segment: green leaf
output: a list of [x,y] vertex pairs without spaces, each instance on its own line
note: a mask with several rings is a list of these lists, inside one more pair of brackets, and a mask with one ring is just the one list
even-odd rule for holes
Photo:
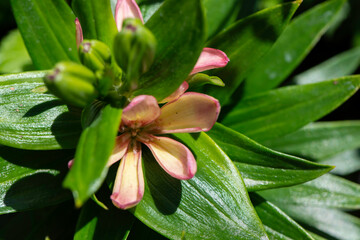
[[338,122],[319,122],[310,124],[299,130],[283,137],[264,142],[263,143],[273,149],[291,154],[320,161],[342,152],[360,147],[360,121],[340,121]]
[[60,203],[71,198],[69,192],[64,190],[61,185],[64,175],[67,170],[67,161],[71,159],[73,151],[35,151],[21,150],[3,146],[0,146],[0,214],[22,211],[40,208]]
[[88,201],[81,210],[79,218],[76,227],[76,232],[73,240],[83,240],[94,239],[92,240],[100,239],[98,240],[126,239],[130,232],[130,228],[131,228],[135,219],[131,214],[125,211],[120,211],[114,208],[108,211],[101,208],[91,201]]
[[149,151],[143,151],[144,168],[146,177],[145,193],[143,199],[133,210],[135,216],[148,226],[165,236],[172,239],[181,239],[182,234],[187,239],[267,239],[264,229],[252,205],[244,184],[239,173],[231,161],[219,147],[204,133],[197,134],[175,134],[176,137],[189,147],[196,157],[198,169],[195,177],[190,180],[182,181],[173,178],[163,171]]
[[227,23],[228,19],[233,13],[237,11],[239,6],[241,6],[242,2],[241,0],[224,0],[220,1],[216,0],[203,0],[206,15],[206,19],[208,28],[208,37],[212,36],[218,32],[223,29],[224,25]]
[[322,63],[302,73],[295,76],[294,80],[296,84],[306,84],[319,82],[323,81],[327,79],[335,78],[343,76],[353,74],[360,64],[360,47],[358,47],[347,51],[337,55]]
[[31,69],[32,65],[31,59],[27,51],[23,41],[20,34],[18,30],[12,30],[7,36],[2,39],[0,46],[0,73],[13,73],[25,71],[27,69]]
[[97,39],[107,44],[111,49],[113,44],[114,38],[118,31],[116,25],[111,9],[109,0],[72,0],[72,6],[77,17],[78,17],[81,24],[85,40],[86,39]]
[[349,214],[343,212],[339,210],[327,208],[306,206],[292,205],[284,205],[278,205],[281,209],[298,222],[306,227],[313,229],[316,229],[318,234],[320,234],[327,239],[352,240],[358,240],[360,235],[360,219]]
[[143,17],[145,23],[149,20],[154,13],[159,9],[162,4],[163,4],[164,0],[152,0],[148,1],[137,1]]
[[260,195],[276,204],[286,204],[308,206],[326,207],[348,209],[360,209],[360,185],[339,177],[329,174],[325,175],[312,181],[292,187],[268,190],[259,192]]
[[79,207],[94,193],[98,190],[106,176],[108,168],[107,168],[106,164],[112,153],[115,143],[115,139],[120,125],[122,109],[114,108],[109,105],[107,105],[102,111],[99,116],[89,127],[85,129],[81,135],[76,151],[74,162],[72,167],[64,182],[64,187],[69,188],[73,193],[76,206]]
[[207,93],[220,100],[222,105],[226,104],[239,85],[246,77],[248,72],[271,47],[281,33],[300,4],[300,0],[291,3],[287,3],[271,8],[263,10],[237,22],[218,35],[206,45],[210,47],[219,49],[225,52],[231,60],[225,68],[213,71],[211,74],[219,77],[225,82],[225,87],[221,88],[210,86],[206,88]]
[[248,191],[252,191],[289,186],[305,182],[314,179],[331,170],[332,167],[314,163],[295,157],[280,153],[264,147],[239,133],[217,123],[208,133],[221,148],[231,159],[240,172],[243,178]]
[[330,112],[341,104],[357,91],[360,86],[360,75],[355,75],[314,84],[285,87],[245,98],[225,117],[222,123],[240,132],[257,141],[262,141],[276,138],[295,131],[300,128],[320,118]]
[[39,0],[11,0],[13,12],[20,31],[24,40],[26,46],[33,61],[34,65],[37,69],[51,69],[57,62],[65,60],[79,61],[76,46],[75,25],[74,23],[75,17],[70,8],[65,1],[59,0],[51,0],[47,1]]
[[271,89],[277,86],[290,75],[292,71],[296,68],[315,45],[327,29],[331,26],[332,22],[340,11],[345,1],[343,0],[330,0],[311,9],[298,17],[287,27],[271,49],[261,60],[256,63],[256,68],[252,69],[246,80],[243,95],[248,96]]
[[322,164],[326,164],[336,166],[332,171],[332,173],[342,175],[347,175],[357,171],[360,170],[360,153],[359,149],[355,149],[355,150],[346,151],[342,153],[336,155],[330,158],[321,161]]
[[205,39],[205,28],[203,8],[200,0],[167,0],[151,18],[145,25],[152,31],[158,42],[155,60],[149,71],[140,78],[139,83],[139,87],[134,93],[134,95],[140,95],[145,94],[152,95],[160,101],[176,90],[187,77],[194,66],[202,50]]
[[69,110],[67,106],[62,102],[51,94],[47,94],[42,78],[45,76],[46,72],[43,71],[39,72],[30,72],[17,74],[13,74],[0,76],[0,144],[23,149],[44,150],[66,148],[73,148],[76,146],[81,130],[80,118],[78,114]]
[[254,205],[255,209],[264,225],[266,231],[269,238],[274,240],[281,239],[308,239],[312,240],[313,239],[301,226],[288,216],[276,206],[270,202],[264,199],[255,193],[249,194]]
[[131,239],[147,239],[152,240],[150,239],[163,240],[167,240],[169,239],[165,237],[156,232],[147,226],[137,219],[136,220],[131,229],[131,231],[128,238]]

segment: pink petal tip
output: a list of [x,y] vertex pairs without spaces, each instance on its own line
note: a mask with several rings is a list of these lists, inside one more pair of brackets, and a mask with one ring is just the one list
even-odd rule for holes
[[120,31],[121,31],[123,23],[123,21],[127,18],[136,18],[140,19],[144,24],[144,21],[140,10],[139,7],[135,1],[136,0],[118,0],[116,5],[115,12],[115,21],[119,32]]
[[225,67],[230,60],[224,52],[220,50],[211,48],[204,48],[195,66],[190,75],[200,72],[212,69],[217,68]]

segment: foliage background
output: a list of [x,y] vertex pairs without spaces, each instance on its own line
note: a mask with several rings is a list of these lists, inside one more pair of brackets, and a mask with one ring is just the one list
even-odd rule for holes
[[[343,16],[331,27],[301,64],[297,68],[283,85],[290,84],[292,77],[342,52],[356,47],[360,47],[360,1],[356,0],[349,0],[343,11]],[[43,229],[41,223],[47,221],[53,232],[51,233],[52,239],[68,239],[74,234],[76,221],[80,211],[74,210],[72,202],[66,202],[61,204],[61,208],[54,209],[53,207],[46,208],[42,211],[21,213],[5,215],[0,216],[0,234],[6,232],[14,232],[13,239],[21,236],[16,234],[22,234],[16,229],[12,229],[12,222],[23,223],[24,231],[30,233],[30,236],[38,236],[43,232],[48,230]],[[360,120],[360,115],[359,107],[360,99],[360,93],[358,92],[340,107],[319,121],[350,120]],[[2,0],[0,3],[0,38],[2,39],[11,31],[17,27],[12,14],[9,0]],[[247,16],[261,9],[286,1],[274,0],[261,0],[245,1],[238,0],[242,6],[239,10],[238,15],[238,19]],[[298,15],[315,5],[324,1],[310,0],[305,0],[295,14]],[[360,184],[360,171],[355,172],[345,177]],[[354,74],[360,74],[360,61]],[[148,229],[149,239],[151,239],[151,234],[155,234]],[[360,212],[353,212],[354,215],[360,216]],[[2,63],[0,54],[0,67]],[[51,217],[52,216],[60,216],[59,218]],[[26,70],[31,69],[28,65]],[[61,231],[58,230],[61,225]],[[360,149],[358,153],[360,157]]]

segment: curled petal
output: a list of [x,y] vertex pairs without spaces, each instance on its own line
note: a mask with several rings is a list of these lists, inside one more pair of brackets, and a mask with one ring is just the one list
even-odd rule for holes
[[127,126],[133,128],[137,128],[142,127],[152,122],[160,116],[161,111],[158,105],[157,101],[153,96],[145,95],[141,95],[134,98],[130,103],[123,111],[122,119],[122,123]]
[[83,33],[82,28],[80,22],[78,18],[75,19],[76,35],[76,42],[78,49],[80,45],[83,41]]
[[152,136],[151,141],[144,142],[149,148],[153,154],[155,158],[159,164],[167,173],[173,177],[181,180],[185,180],[190,179],[195,175],[197,168],[196,162],[194,157],[190,150],[185,146],[177,141],[170,138],[164,137],[158,137]]
[[222,51],[217,49],[209,48],[204,48],[195,66],[190,75],[200,72],[216,68],[225,67],[229,61],[229,59],[226,54]]
[[139,18],[144,24],[144,21],[140,10],[139,7],[135,1],[136,0],[118,0],[116,5],[115,14],[115,21],[119,32],[120,31],[121,31],[123,23],[123,21],[127,18]]
[[161,116],[153,123],[148,127],[156,133],[167,133],[190,132],[209,131],[217,120],[220,110],[220,103],[214,98],[204,94],[192,92],[187,92],[175,101],[168,103],[161,108]]
[[74,160],[73,158],[72,161],[71,159],[68,163],[68,168],[70,169],[72,167]]
[[144,192],[144,179],[142,170],[141,157],[141,146],[139,142],[133,141],[129,147],[127,152],[121,161],[120,165],[118,169],[113,189],[113,193],[111,196],[112,201],[115,206],[121,209],[126,209],[130,208],[134,206],[142,199]]
[[110,166],[122,158],[125,154],[127,150],[131,139],[131,135],[129,133],[125,133],[121,135],[117,137],[116,136],[115,145],[112,155],[111,155],[107,164],[107,166]]
[[171,95],[159,102],[159,103],[163,103],[170,102],[177,99],[178,98],[183,94],[184,94],[189,87],[189,85],[185,80],[176,91],[171,94]]

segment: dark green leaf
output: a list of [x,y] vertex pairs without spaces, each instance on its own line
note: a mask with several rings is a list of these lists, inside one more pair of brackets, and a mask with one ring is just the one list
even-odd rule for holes
[[107,169],[106,164],[113,150],[118,129],[120,124],[122,109],[114,108],[109,105],[107,105],[102,111],[96,119],[89,127],[85,129],[81,135],[77,148],[73,165],[64,182],[64,187],[71,189],[75,199],[75,203],[77,207],[81,206],[90,196],[98,190],[107,174]]
[[13,11],[20,31],[24,39],[25,44],[36,68],[39,69],[51,69],[58,61],[66,60],[79,61],[76,46],[75,25],[74,23],[75,17],[70,8],[65,1],[59,0],[50,0],[46,1],[40,0],[11,0]]
[[348,214],[335,209],[326,208],[318,207],[302,206],[294,205],[284,205],[278,205],[281,209],[298,222],[303,225],[307,228],[311,228],[311,230],[316,230],[316,233],[321,235],[327,239],[352,240],[358,240],[360,235],[360,219]]
[[294,81],[298,84],[306,84],[319,82],[323,81],[327,79],[335,78],[343,76],[353,74],[360,64],[360,47],[358,47],[347,51],[337,55],[326,61],[294,77]]
[[208,37],[212,36],[218,32],[223,29],[224,25],[227,23],[228,19],[233,13],[237,11],[239,6],[241,6],[242,2],[242,0],[224,0],[220,1],[216,0],[204,0],[204,6],[206,15],[206,19],[208,28]]
[[223,32],[215,37],[207,46],[223,50],[231,60],[226,67],[212,72],[212,75],[218,76],[226,83],[224,88],[210,86],[206,88],[208,93],[220,100],[221,104],[225,105],[239,85],[246,77],[248,70],[254,66],[263,55],[269,50],[280,34],[300,4],[300,1],[295,1],[264,10],[239,21],[232,25]]
[[295,132],[280,138],[264,142],[265,145],[273,149],[295,155],[316,160],[317,161],[325,159],[342,152],[360,147],[360,121],[341,121],[339,122],[320,122],[311,124]]
[[213,128],[208,133],[221,148],[231,159],[242,175],[248,191],[258,190],[288,186],[305,182],[314,179],[331,170],[330,166],[321,165],[304,160],[299,158],[276,152],[264,147],[259,144],[229,128],[224,127],[220,124],[215,124]]
[[0,47],[0,73],[13,73],[25,71],[27,69],[31,69],[32,62],[24,44],[24,43],[18,30],[14,30],[9,33],[1,42]]
[[74,224],[76,224],[77,212],[73,208],[71,201],[67,201],[67,202],[53,206],[40,209],[12,214],[2,215],[0,218],[2,222],[0,230],[0,238],[3,239],[13,240],[20,239],[28,240],[37,239],[72,239],[74,232]]
[[269,238],[274,240],[281,239],[304,239],[302,240],[308,239],[312,240],[313,238],[298,224],[273,204],[271,202],[267,201],[255,193],[252,193],[250,196],[253,204],[254,204],[255,209],[264,225],[266,231]]
[[287,27],[269,52],[256,64],[256,68],[254,68],[248,76],[245,84],[244,95],[247,96],[274,88],[289,76],[293,70],[297,67],[318,41],[331,24],[332,22],[340,11],[345,1],[343,0],[330,0],[311,9],[298,17]]
[[168,96],[177,89],[180,85],[188,76],[195,64],[202,50],[205,39],[205,28],[203,8],[200,0],[167,0],[149,20],[146,25],[152,32],[158,41],[155,61],[149,71],[140,78],[139,87],[134,93],[134,95],[150,94],[160,100]]
[[335,169],[332,170],[332,173],[342,175],[347,175],[356,171],[360,170],[360,152],[359,148],[354,150],[346,151],[342,153],[336,155],[330,158],[321,161],[322,164],[326,164],[335,166]]
[[130,240],[134,240],[138,239],[145,240],[150,240],[154,239],[159,240],[167,240],[169,239],[165,237],[156,232],[147,226],[137,219],[136,220],[131,229],[131,231],[128,238]]
[[149,151],[144,151],[144,166],[147,183],[143,200],[133,209],[135,216],[148,226],[165,236],[174,239],[181,239],[182,234],[188,239],[267,239],[264,229],[250,201],[244,184],[239,173],[231,161],[213,141],[204,133],[191,135],[187,134],[176,134],[175,136],[186,144],[192,151],[196,157],[198,168],[196,175],[191,180],[181,181],[173,178],[163,171]]
[[76,15],[80,21],[85,39],[97,39],[105,43],[112,48],[114,38],[117,32],[117,28],[115,22],[111,9],[109,0],[73,0],[72,3],[73,8]]
[[0,204],[0,214],[22,211],[40,208],[60,203],[71,198],[71,194],[63,189],[61,185],[64,175],[67,170],[67,161],[72,158],[73,151],[34,151],[22,150],[0,146]]
[[360,185],[339,177],[329,174],[325,175],[312,181],[299,185],[291,187],[263,191],[259,193],[262,196],[278,205],[279,204],[286,204],[308,206],[329,207],[347,209],[360,209]]
[[27,73],[4,75],[0,77],[0,143],[8,146],[25,149],[37,149],[41,150],[67,148],[75,148],[81,131],[80,116],[74,112],[70,112],[67,106],[62,102],[51,94],[47,94],[42,78],[43,78],[46,72],[27,72]]
[[160,7],[163,4],[164,0],[152,0],[150,1],[137,1],[139,5],[141,12],[143,16],[144,21],[147,22],[151,17]]
[[107,211],[101,208],[91,201],[88,201],[82,209],[77,223],[75,237],[74,235],[74,240],[84,240],[93,239],[93,240],[100,239],[98,240],[126,239],[130,232],[130,229],[135,219],[130,213],[113,208],[111,210]]
[[260,141],[276,138],[295,131],[300,128],[320,118],[333,110],[346,100],[357,91],[360,85],[360,75],[355,75],[314,84],[285,87],[256,95],[257,96],[248,97],[241,101],[225,118],[222,123],[242,133],[255,140]]

